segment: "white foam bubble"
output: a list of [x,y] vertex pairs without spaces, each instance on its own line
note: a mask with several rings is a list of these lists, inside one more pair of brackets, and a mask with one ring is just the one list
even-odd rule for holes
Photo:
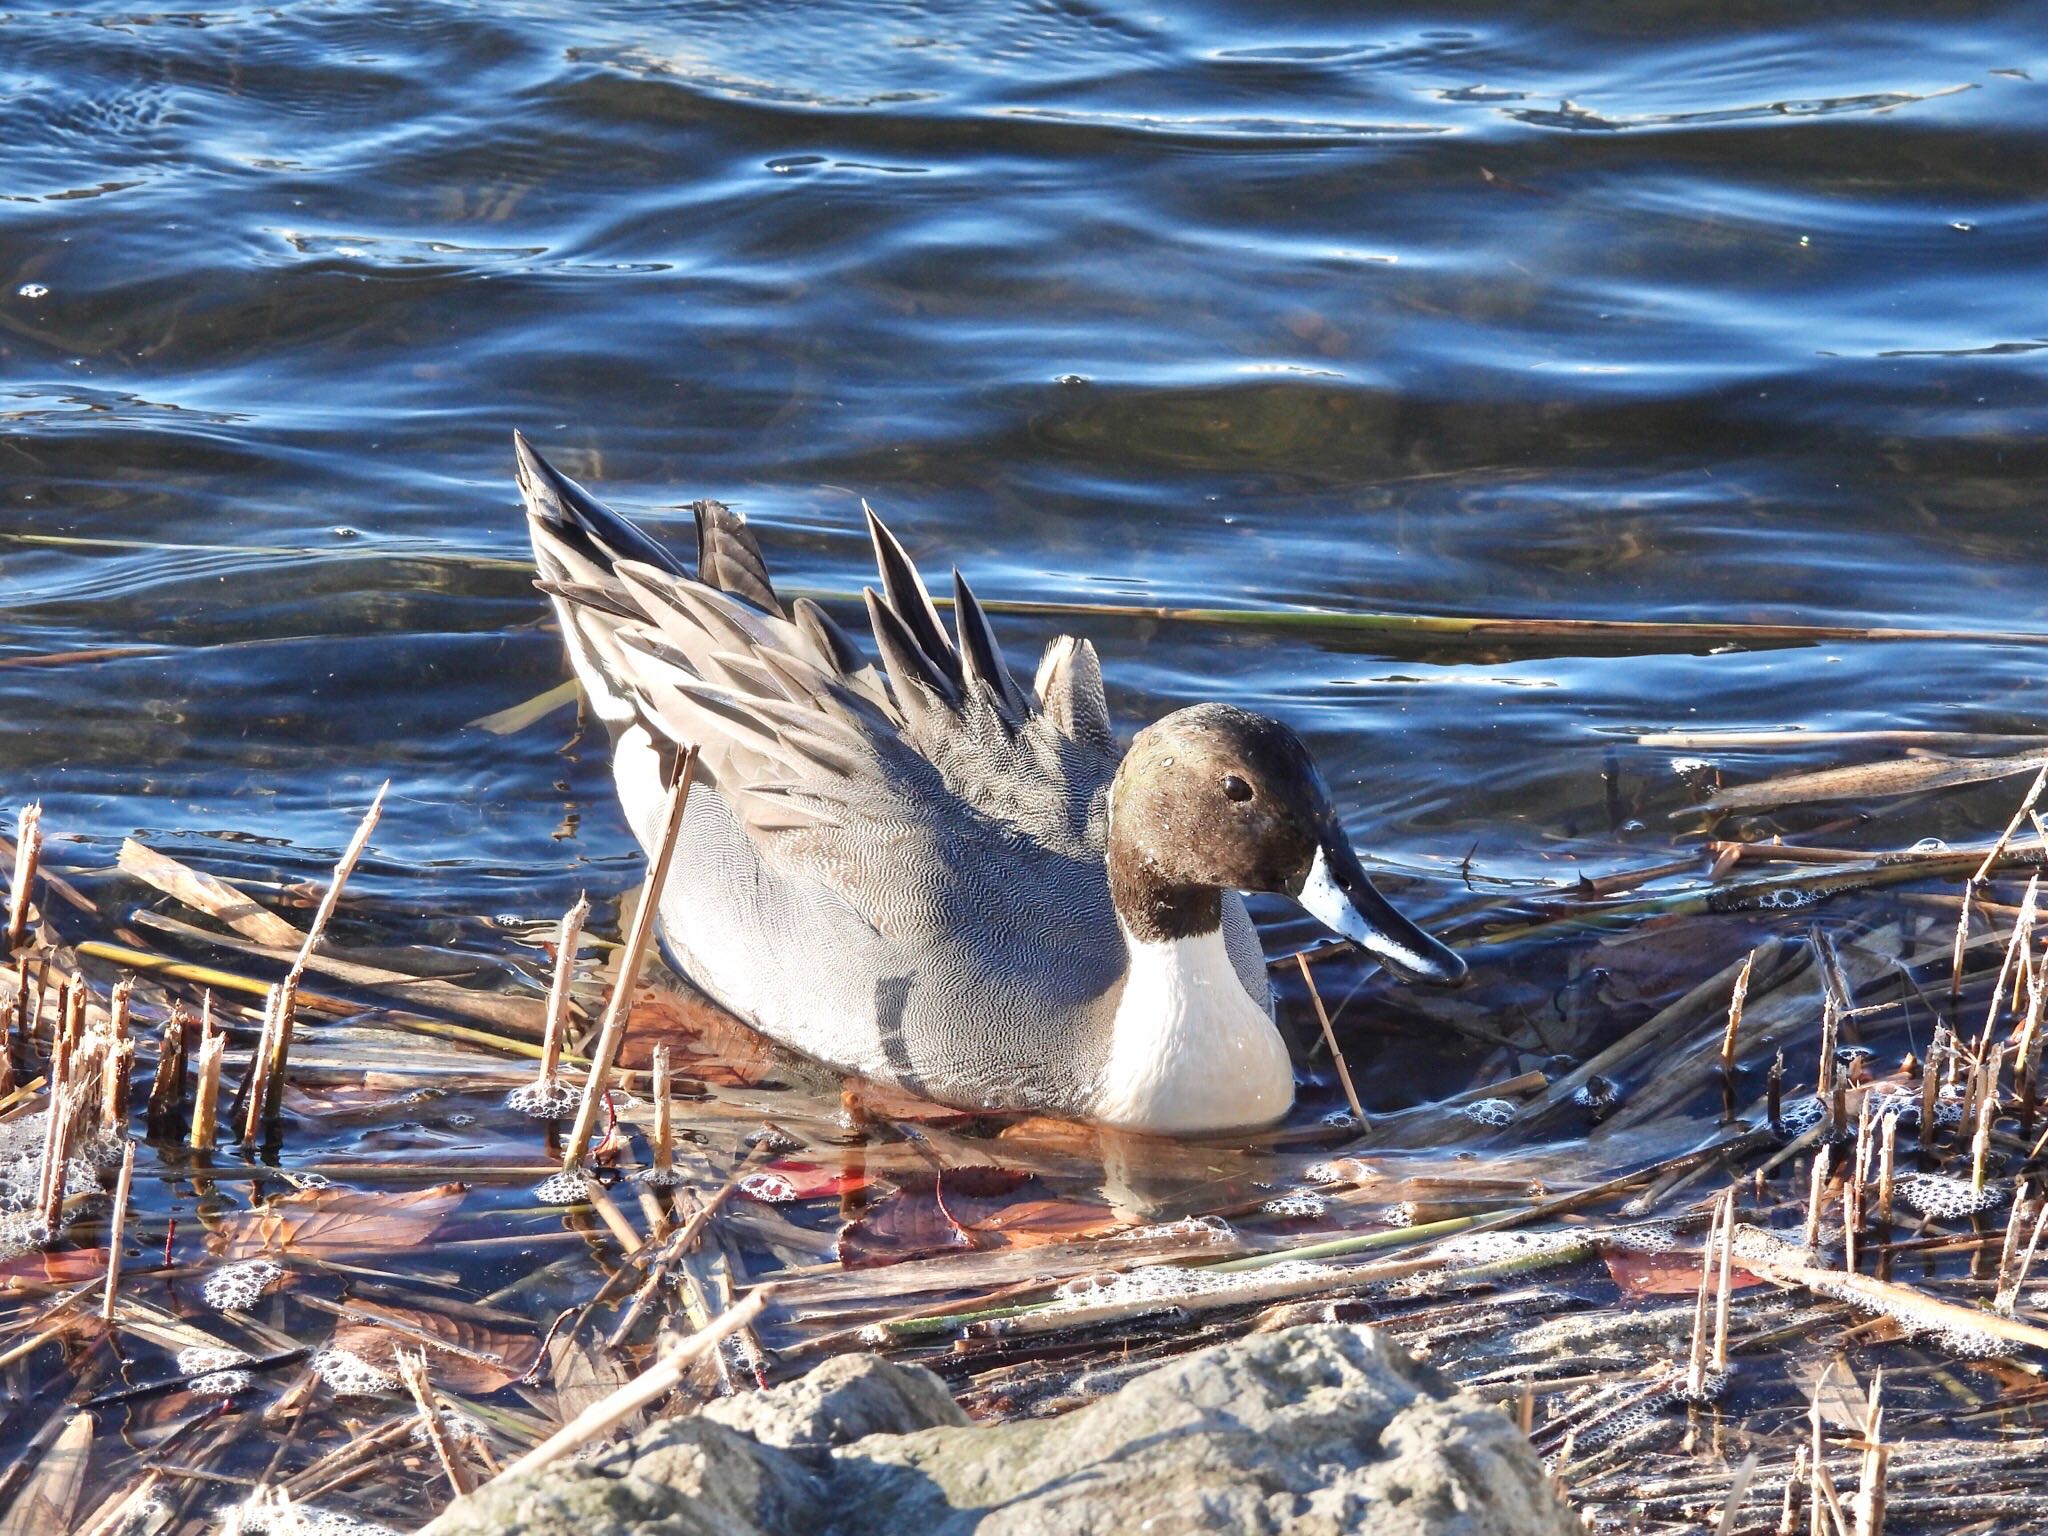
[[1267,1200],[1261,1207],[1261,1214],[1269,1217],[1293,1219],[1316,1218],[1324,1214],[1328,1206],[1327,1197],[1313,1191],[1298,1191]]
[[558,1079],[553,1081],[537,1080],[512,1090],[506,1097],[506,1106],[516,1112],[539,1118],[553,1119],[564,1117],[578,1106],[581,1096],[580,1090]]
[[779,1204],[794,1202],[799,1193],[791,1180],[779,1173],[759,1172],[742,1178],[738,1186],[741,1191],[762,1203]]
[[1182,1217],[1172,1221],[1137,1227],[1117,1235],[1118,1239],[1126,1241],[1155,1240],[1183,1241],[1190,1240],[1206,1243],[1227,1242],[1235,1236],[1233,1228],[1222,1218],[1212,1215]]
[[549,1177],[533,1189],[534,1198],[543,1204],[554,1205],[573,1205],[586,1203],[589,1197],[585,1174],[579,1170],[565,1170]]
[[1502,1127],[1511,1124],[1517,1116],[1517,1106],[1507,1099],[1489,1097],[1476,1100],[1463,1106],[1461,1112],[1468,1119],[1479,1125],[1494,1127]]
[[224,1510],[219,1536],[320,1536],[398,1536],[391,1528],[350,1515],[292,1501],[281,1488],[258,1489],[242,1503]]
[[253,1384],[249,1372],[232,1368],[247,1362],[250,1358],[245,1352],[231,1347],[194,1345],[180,1350],[176,1358],[178,1374],[195,1378],[188,1383],[187,1390],[198,1395],[232,1396],[249,1388]]
[[350,1351],[330,1346],[316,1353],[309,1363],[314,1374],[338,1396],[363,1396],[378,1395],[396,1390],[400,1384],[395,1376]]
[[281,1265],[267,1260],[249,1260],[222,1266],[207,1276],[201,1287],[201,1296],[206,1305],[221,1311],[245,1310],[253,1306],[270,1286],[282,1278],[285,1272]]
[[1990,1183],[1976,1189],[1969,1180],[1931,1173],[1913,1173],[1898,1179],[1895,1184],[1896,1195],[1921,1214],[1941,1218],[1955,1218],[1987,1211],[2005,1203],[2006,1195],[2000,1187]]

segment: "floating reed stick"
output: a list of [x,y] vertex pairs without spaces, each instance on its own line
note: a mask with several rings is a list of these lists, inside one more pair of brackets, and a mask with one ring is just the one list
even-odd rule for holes
[[122,1162],[117,1180],[108,1241],[106,1278],[100,1311],[101,1321],[111,1323],[114,1319],[122,1260],[126,1221],[135,1159],[135,1142],[124,1137]]
[[20,950],[26,938],[31,905],[31,893],[36,875],[43,842],[41,804],[35,803],[23,808],[18,819],[19,828],[8,910],[7,947],[10,953]]
[[1325,1042],[1334,1064],[1348,1104],[1358,1125],[1362,1128],[1369,1124],[1357,1094],[1344,1056],[1335,1038],[1333,1028],[1305,954],[1298,953],[1295,957],[1318,1019]]
[[622,1039],[634,991],[659,910],[695,771],[698,750],[693,746],[685,750],[668,797],[643,896],[618,959],[614,987],[607,1004],[575,1122],[563,1150],[563,1166],[568,1169],[580,1163],[590,1139]]

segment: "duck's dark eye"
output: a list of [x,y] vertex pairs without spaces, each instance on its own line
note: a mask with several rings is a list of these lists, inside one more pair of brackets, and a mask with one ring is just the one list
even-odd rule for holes
[[1222,784],[1226,797],[1235,802],[1246,802],[1253,798],[1254,790],[1246,780],[1235,774],[1227,774],[1223,777]]

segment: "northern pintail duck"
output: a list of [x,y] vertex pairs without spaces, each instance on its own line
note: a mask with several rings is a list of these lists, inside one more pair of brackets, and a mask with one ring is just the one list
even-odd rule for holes
[[965,1108],[1028,1108],[1144,1132],[1188,1134],[1263,1126],[1285,1115],[1295,1096],[1289,1052],[1275,1026],[1261,947],[1239,891],[1280,893],[1405,977],[1449,984],[1465,974],[1461,959],[1394,909],[1365,876],[1309,753],[1286,725],[1221,703],[1183,708],[1141,731],[1119,756],[1095,651],[1086,640],[1054,639],[1027,691],[1008,670],[986,613],[956,571],[952,636],[902,546],[869,510],[882,591],[865,593],[874,663],[815,602],[779,598],[751,531],[721,503],[697,502],[698,573],[547,463],[520,436],[516,462],[542,587],[557,612],[573,669],[612,736],[615,780],[632,830],[652,853],[678,748],[695,745],[699,764],[657,918],[670,958],[696,987],[768,1036],[835,1067]]

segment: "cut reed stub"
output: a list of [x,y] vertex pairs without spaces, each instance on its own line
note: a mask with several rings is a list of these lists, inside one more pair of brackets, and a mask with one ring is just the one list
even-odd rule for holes
[[9,901],[6,937],[8,952],[20,951],[26,941],[32,913],[32,892],[43,842],[41,804],[35,803],[23,808],[19,814],[16,853]]
[[506,1104],[511,1110],[544,1119],[558,1119],[576,1108],[581,1094],[559,1078],[559,1066],[563,1051],[582,929],[591,909],[586,895],[580,894],[578,900],[562,917],[557,937],[555,962],[544,1031],[540,1069],[535,1080],[508,1093]]

